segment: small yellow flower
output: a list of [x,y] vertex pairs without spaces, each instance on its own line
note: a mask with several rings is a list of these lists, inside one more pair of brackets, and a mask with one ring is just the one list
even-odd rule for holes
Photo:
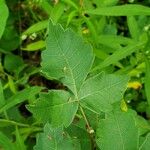
[[132,88],[136,90],[141,88],[142,86],[142,84],[141,83],[137,81],[132,81],[134,82],[129,82],[127,86],[128,88]]

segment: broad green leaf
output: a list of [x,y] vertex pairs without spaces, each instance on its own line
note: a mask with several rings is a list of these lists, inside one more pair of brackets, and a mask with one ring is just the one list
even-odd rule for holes
[[104,6],[112,6],[117,4],[119,0],[106,0],[102,1]]
[[47,77],[52,78],[59,80],[71,90],[75,95],[78,98],[77,93],[80,89],[81,85],[87,76],[92,65],[94,57],[93,54],[92,49],[90,45],[85,43],[81,37],[77,35],[69,29],[64,30],[60,25],[53,25],[51,21],[49,24],[49,35],[46,41],[46,50],[42,52],[42,61],[41,65],[42,67],[42,71]]
[[2,113],[2,112],[7,110],[12,107],[22,102],[31,98],[40,92],[42,88],[40,87],[35,87],[37,86],[33,87],[27,88],[23,90],[18,92],[7,100],[6,104],[4,104],[4,105],[0,107],[0,113]]
[[72,125],[68,127],[67,130],[67,131],[73,140],[77,140],[80,144],[81,147],[76,150],[81,150],[79,149],[84,150],[91,150],[92,144],[91,140],[88,133],[87,132],[87,131],[81,128],[76,125]]
[[94,71],[100,69],[101,69],[115,63],[131,54],[136,51],[142,48],[143,48],[143,47],[145,43],[146,42],[141,42],[134,44],[126,46],[126,47],[121,48],[113,53],[113,54],[108,57],[99,65],[95,67],[92,71]]
[[37,138],[36,145],[34,148],[34,150],[75,150],[71,140],[69,136],[66,132],[63,131],[63,127],[53,128],[52,128],[50,124],[47,123],[44,128],[44,133],[40,133]]
[[148,103],[150,106],[150,62],[146,57],[145,61],[146,65],[146,71],[145,74],[146,72],[145,77],[145,89]]
[[141,116],[137,116],[136,118],[137,122],[137,124],[139,132],[139,136],[142,136],[150,131],[150,125],[148,121],[146,119]]
[[112,16],[126,16],[141,15],[150,15],[150,8],[148,7],[136,4],[125,4],[127,5],[113,6],[107,7],[103,7],[92,10],[87,10],[86,13],[97,15]]
[[139,149],[140,150],[149,150],[150,148],[150,132],[145,138],[144,142],[142,144]]
[[111,112],[107,113],[105,119],[102,119],[100,120],[97,132],[97,143],[100,149],[103,150],[137,150],[138,148],[138,129],[136,125],[135,118],[135,116],[132,111],[123,112],[120,110],[119,110],[116,109]]
[[11,54],[6,54],[8,55],[5,55],[4,63],[4,67],[7,71],[12,72],[18,71],[16,70],[24,64],[23,60],[20,56]]
[[19,47],[20,43],[20,38],[18,32],[15,27],[12,20],[11,21],[11,17],[9,17],[7,22],[8,22],[6,27],[5,28],[3,35],[0,41],[0,48],[3,49],[8,52],[15,50]]
[[1,132],[0,133],[0,149],[5,150],[15,150],[15,148],[13,144],[12,144],[10,139]]
[[5,104],[5,100],[3,92],[3,89],[1,81],[0,82],[0,107],[1,107]]
[[139,38],[139,32],[140,34],[139,29],[139,28],[136,20],[134,16],[128,16],[127,18],[127,22],[131,37],[136,40],[140,39]]
[[25,51],[35,51],[45,48],[45,41],[41,40],[40,41],[34,42],[30,44],[26,45],[26,47],[22,47],[21,49]]
[[71,98],[71,96],[68,92],[60,90],[52,90],[47,93],[44,93],[40,94],[40,97],[35,104],[27,106],[27,107],[33,114],[36,118],[44,122],[45,123],[49,121],[52,125],[52,126],[56,127],[62,125],[63,125],[66,127],[68,127],[71,123],[73,120],[75,115],[78,108],[78,102]]
[[37,23],[36,23],[31,26],[26,30],[22,33],[22,37],[24,35],[28,35],[39,32],[40,31],[47,28],[48,26],[48,20],[43,20],[45,21],[41,21]]
[[103,112],[110,111],[112,108],[112,104],[114,103],[122,100],[125,89],[126,91],[127,86],[128,78],[127,76],[111,75],[106,75],[102,73],[91,78],[87,79],[81,88],[80,92],[79,93],[79,97],[81,104],[82,104],[93,109],[93,110],[98,112],[99,114],[100,112],[101,111],[105,111]]
[[5,29],[7,19],[9,14],[7,6],[5,3],[5,0],[0,0],[0,40],[2,36]]

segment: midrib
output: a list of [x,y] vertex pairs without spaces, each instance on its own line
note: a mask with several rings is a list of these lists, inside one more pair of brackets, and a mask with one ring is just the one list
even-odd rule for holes
[[[53,34],[54,34],[54,37],[56,41],[60,52],[61,52],[61,57],[62,55],[64,59],[69,68],[70,74],[71,72],[71,77],[73,82],[74,92],[76,93],[74,93],[77,100],[79,101],[77,90],[76,84],[72,70],[70,67],[67,57],[65,56],[63,50],[60,46],[58,39],[56,37],[55,31]],[[65,32],[64,31],[64,33],[65,33]],[[65,67],[65,66],[64,65],[64,67]]]

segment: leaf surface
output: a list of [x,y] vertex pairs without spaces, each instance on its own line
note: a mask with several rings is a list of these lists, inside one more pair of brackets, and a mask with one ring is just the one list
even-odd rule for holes
[[144,141],[140,147],[140,149],[138,150],[149,150],[150,146],[150,134],[148,134],[145,139]]
[[1,81],[0,82],[0,107],[4,105],[5,104],[5,100],[3,92],[3,89]]
[[126,16],[141,15],[150,15],[150,8],[148,7],[136,4],[125,4],[127,5],[113,6],[107,7],[103,7],[92,10],[87,10],[86,13],[98,15],[111,16]]
[[66,126],[66,127],[70,125],[70,124],[73,120],[75,114],[78,108],[78,104],[77,101],[73,100],[68,92],[59,90],[53,91],[52,90],[48,92],[50,93],[40,94],[39,100],[34,104],[36,105],[29,105],[28,108],[34,115],[37,118],[45,123],[49,121],[52,125],[52,126],[56,127],[62,125]]
[[49,35],[46,42],[46,50],[42,52],[42,61],[41,65],[42,67],[42,71],[47,77],[52,78],[59,80],[71,90],[77,98],[77,92],[79,91],[80,87],[87,76],[92,65],[94,57],[91,46],[90,45],[85,43],[81,37],[77,35],[69,29],[65,30],[58,24],[57,25],[53,25],[51,21],[49,24]]
[[34,150],[76,150],[73,147],[72,142],[69,136],[63,131],[63,127],[56,128],[52,128],[50,124],[47,123],[44,128],[44,133],[40,133],[38,137],[37,138],[36,147],[35,145]]
[[86,80],[81,89],[79,93],[79,96],[82,104],[89,107],[98,112],[102,111],[107,112],[105,111],[109,111],[113,108],[112,107],[111,105],[116,102],[121,101],[123,94],[127,87],[128,77],[126,76],[112,75],[105,75],[104,72]]
[[23,90],[18,92],[7,100],[7,104],[6,102],[1,108],[0,106],[0,113],[7,110],[12,107],[22,102],[31,98],[40,92],[42,88],[40,87],[35,87],[37,86],[33,87],[27,88]]
[[9,12],[8,11],[7,5],[5,4],[5,0],[0,0],[0,40],[2,36],[6,25],[6,23],[8,16]]
[[97,132],[97,143],[100,149],[101,148],[103,150],[134,150],[138,149],[138,128],[137,128],[133,112],[132,111],[124,112],[120,111],[122,110],[113,110],[113,111],[106,114],[106,118],[100,120]]
[[136,44],[129,45],[125,47],[121,48],[113,53],[113,54],[108,57],[99,65],[95,67],[92,71],[94,71],[100,69],[101,69],[115,63],[124,58],[128,56],[129,55],[130,55],[134,52],[142,48],[144,47],[142,46],[146,43],[144,42],[140,42],[138,43],[134,43]]
[[148,103],[150,106],[150,62],[146,57],[145,61],[146,65],[146,69],[145,82],[145,89]]
[[15,150],[15,148],[13,144],[11,143],[10,139],[1,132],[0,133],[0,149],[3,148],[1,149],[8,150]]

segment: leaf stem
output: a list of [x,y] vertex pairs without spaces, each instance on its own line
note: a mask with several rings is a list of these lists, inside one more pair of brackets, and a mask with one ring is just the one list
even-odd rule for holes
[[25,127],[29,127],[29,125],[27,124],[25,124],[17,122],[10,120],[4,119],[0,119],[0,123],[8,123],[12,125],[15,125]]
[[86,123],[87,127],[88,134],[89,133],[91,134],[94,133],[94,131],[90,125],[84,112],[83,108],[80,106],[79,105],[81,113]]

